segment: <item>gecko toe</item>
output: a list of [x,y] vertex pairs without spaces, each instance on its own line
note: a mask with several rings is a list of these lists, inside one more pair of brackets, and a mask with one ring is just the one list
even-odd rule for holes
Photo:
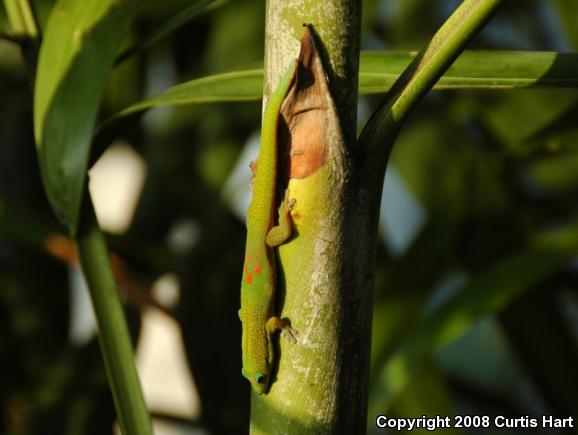
[[287,340],[288,341],[294,344],[298,343],[297,342],[296,335],[298,335],[298,333],[294,328],[287,326],[289,327],[285,327],[282,331],[282,334]]

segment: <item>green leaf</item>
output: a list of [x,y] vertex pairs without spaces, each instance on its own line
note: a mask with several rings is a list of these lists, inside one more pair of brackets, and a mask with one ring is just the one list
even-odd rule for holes
[[172,87],[161,94],[133,105],[119,113],[114,117],[120,117],[159,106],[173,106],[226,101],[257,101],[262,97],[263,74],[261,69],[249,70],[215,75],[194,80]]
[[[461,88],[472,89],[505,89],[531,87],[578,87],[578,54],[574,53],[507,51],[465,51],[455,62],[435,85],[435,89],[457,89]],[[388,52],[363,52],[360,59],[360,94],[381,93],[387,90],[414,57],[416,53]]]
[[[506,89],[526,87],[578,87],[578,54],[568,54],[548,52],[490,51],[465,51],[435,86],[435,89]],[[262,68],[213,75],[193,80],[175,86],[154,97],[138,102],[119,113],[112,119],[161,106],[173,106],[214,102],[241,101],[255,101],[261,99],[263,77]],[[385,92],[415,56],[415,53],[401,52],[363,52],[360,59],[359,94],[372,94]]]
[[388,408],[396,397],[406,386],[417,371],[432,353],[440,349],[463,334],[476,322],[485,316],[494,314],[502,309],[517,296],[538,284],[558,269],[576,253],[575,249],[557,251],[545,246],[531,249],[513,254],[496,263],[493,267],[470,280],[450,298],[437,309],[418,323],[390,359],[381,367],[370,397],[370,415],[376,415]]
[[115,57],[122,42],[129,24],[135,13],[140,0],[59,0],[50,15],[40,52],[36,80],[34,102],[34,127],[40,167],[46,192],[51,205],[56,213],[67,224],[71,235],[76,233],[80,206],[85,182],[86,169],[94,123],[103,89]]

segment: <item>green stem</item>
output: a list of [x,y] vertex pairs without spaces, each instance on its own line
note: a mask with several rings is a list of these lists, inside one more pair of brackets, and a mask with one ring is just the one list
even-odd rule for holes
[[38,29],[37,20],[29,0],[4,0],[4,5],[7,13],[10,30],[7,36],[20,45],[21,51],[28,67],[28,78],[31,89],[34,88],[35,77],[40,43],[40,33]]
[[[359,198],[359,204],[354,202],[347,220],[350,228],[354,228],[350,235],[351,239],[360,246],[370,246],[375,245],[383,182],[388,158],[392,147],[403,124],[411,112],[425,96],[501,4],[504,0],[464,0],[396,81],[364,128],[359,138],[355,164],[355,188],[353,198]],[[381,410],[388,409],[394,397],[406,385],[399,381],[397,385],[379,383],[387,393],[373,394],[370,416],[375,415],[375,409]],[[367,210],[366,214],[358,215],[356,210]]]
[[3,0],[12,32],[12,35],[22,37],[28,37],[34,40],[38,35],[38,30],[35,18],[30,5],[29,0]]
[[152,434],[151,421],[144,400],[133,356],[133,350],[125,317],[112,271],[106,242],[97,222],[92,204],[88,195],[83,199],[87,204],[83,212],[82,225],[77,238],[78,253],[84,275],[90,291],[99,331],[99,341],[122,432],[127,435],[143,435]]
[[312,131],[320,132],[313,145],[320,154],[302,153],[314,165],[320,164],[312,155],[327,155],[327,160],[315,172],[288,180],[288,190],[296,205],[295,238],[278,248],[277,312],[287,318],[299,333],[297,346],[280,339],[275,379],[268,394],[252,396],[250,431],[251,435],[270,434],[322,434],[343,433],[360,434],[366,432],[367,391],[369,354],[368,339],[370,330],[367,316],[357,315],[366,311],[366,284],[343,278],[342,234],[342,208],[347,161],[345,156],[355,143],[355,126],[361,6],[361,0],[330,0],[322,3],[315,0],[296,2],[281,0],[267,0],[265,50],[265,99],[271,95],[289,62],[299,56],[300,41],[305,32],[304,23],[312,25],[312,43],[303,55],[295,99],[286,101],[300,108],[305,100],[304,95],[316,95],[317,100],[306,102],[313,117],[310,122],[291,122],[302,114],[290,113],[286,119],[292,143],[286,145],[293,150],[306,148],[298,138],[310,136]]
[[[431,89],[434,85],[501,4],[504,0],[464,0],[433,37],[427,46],[424,47],[395,83],[362,131],[359,141],[361,147],[381,147],[381,157],[374,165],[385,167],[384,157],[386,161],[391,147],[402,124],[407,118],[411,111]],[[364,155],[375,162],[375,155],[371,149],[366,153],[361,152],[360,156]],[[387,146],[383,147],[384,142]]]

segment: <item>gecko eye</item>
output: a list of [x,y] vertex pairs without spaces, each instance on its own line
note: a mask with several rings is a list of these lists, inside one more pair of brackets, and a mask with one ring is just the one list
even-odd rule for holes
[[256,376],[255,380],[257,384],[264,384],[266,381],[266,376],[261,374]]

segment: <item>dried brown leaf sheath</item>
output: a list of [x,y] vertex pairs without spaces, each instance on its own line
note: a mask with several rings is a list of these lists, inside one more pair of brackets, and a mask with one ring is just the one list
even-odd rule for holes
[[283,158],[280,167],[287,171],[281,176],[286,180],[288,170],[289,178],[304,178],[312,174],[329,161],[337,170],[334,174],[339,179],[343,179],[343,151],[344,147],[338,115],[330,92],[324,67],[315,44],[314,35],[310,26],[305,26],[305,32],[300,42],[301,46],[298,62],[296,78],[286,98],[281,111],[280,147]]

